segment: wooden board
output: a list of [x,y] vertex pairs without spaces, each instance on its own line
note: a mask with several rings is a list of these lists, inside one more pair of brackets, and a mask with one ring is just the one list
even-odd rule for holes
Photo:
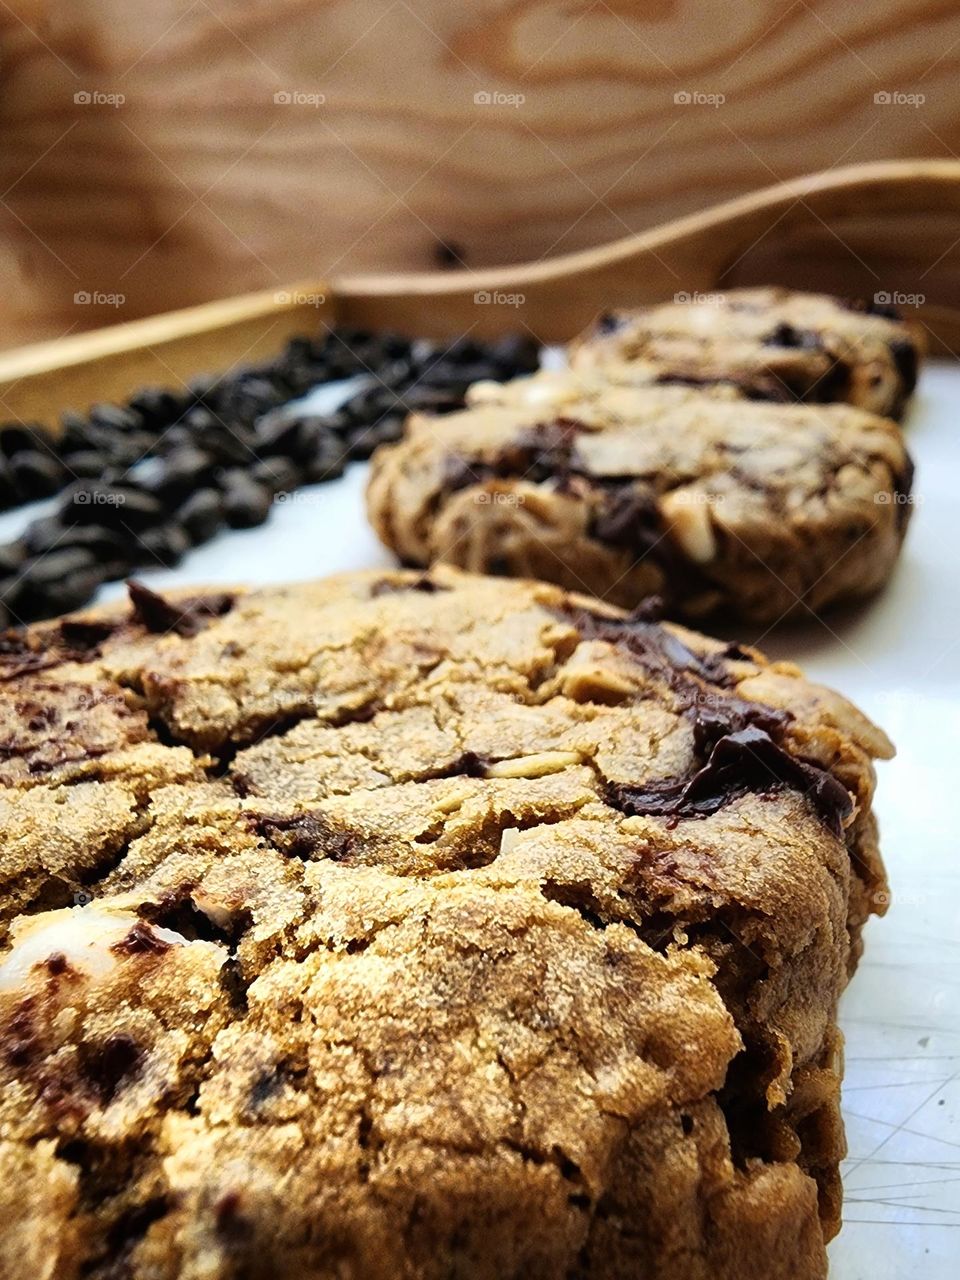
[[478,0],[464,6],[441,0],[161,0],[134,6],[127,0],[7,0],[0,8],[4,90],[0,103],[0,343],[9,346],[304,278],[365,271],[430,270],[440,261],[472,268],[549,258],[604,243],[805,172],[885,158],[960,154],[956,85],[960,62],[960,11],[953,0],[756,0],[733,5],[726,0]]

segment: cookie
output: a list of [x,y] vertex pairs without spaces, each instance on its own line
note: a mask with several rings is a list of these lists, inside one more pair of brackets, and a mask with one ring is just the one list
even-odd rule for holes
[[641,309],[606,313],[571,346],[571,360],[577,368],[595,367],[612,360],[639,360],[659,381],[698,384],[730,382],[752,397],[777,401],[844,402],[885,416],[900,417],[916,384],[921,349],[917,332],[902,321],[894,308],[883,306],[866,308],[824,295],[795,292],[779,288],[740,289]]
[[808,683],[796,668],[644,616],[628,616],[545,585],[440,572],[376,573],[217,598],[170,599],[136,588],[132,606],[38,628],[0,650],[3,712],[29,704],[30,723],[8,742],[0,798],[20,834],[4,844],[0,984],[0,1272],[72,1279],[233,1280],[240,1276],[368,1280],[529,1277],[619,1280],[804,1280],[825,1275],[824,1242],[839,1228],[840,1072],[836,1003],[858,955],[863,920],[888,901],[871,808],[874,757],[892,753],[886,737],[840,696]]
[[474,390],[472,408],[454,415],[410,418],[404,440],[376,454],[368,487],[368,511],[379,537],[409,566],[446,562],[473,571],[542,578],[631,608],[651,593],[663,597],[671,614],[695,621],[719,612],[765,625],[867,596],[884,585],[897,558],[910,515],[911,463],[896,423],[846,405],[782,405],[744,399],[730,386],[695,387],[650,385],[621,363],[612,370],[538,374],[495,390],[484,384]]

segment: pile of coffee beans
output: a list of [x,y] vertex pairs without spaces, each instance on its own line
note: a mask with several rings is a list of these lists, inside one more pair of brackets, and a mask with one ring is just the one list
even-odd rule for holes
[[[407,412],[447,413],[462,406],[467,386],[480,379],[504,380],[536,369],[540,351],[531,339],[511,336],[487,344],[464,338],[448,343],[340,329],[316,339],[294,338],[274,361],[234,368],[224,376],[199,378],[181,391],[146,388],[124,405],[96,404],[85,417],[66,413],[59,436],[38,426],[0,425],[0,509],[60,493],[55,513],[31,522],[19,539],[0,548],[0,626],[55,616],[86,603],[102,583],[148,567],[176,565],[190,548],[211,540],[223,527],[246,528],[264,523],[276,494],[340,476],[348,462],[368,458],[379,444],[398,439]],[[366,381],[332,414],[299,413],[284,407],[317,386],[361,375]]]

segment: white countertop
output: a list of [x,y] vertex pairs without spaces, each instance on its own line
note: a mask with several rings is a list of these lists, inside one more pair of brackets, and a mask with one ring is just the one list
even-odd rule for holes
[[[896,577],[881,597],[851,613],[764,636],[760,645],[770,655],[798,659],[812,677],[843,691],[884,727],[898,746],[897,760],[881,765],[876,807],[894,896],[889,914],[867,926],[866,955],[842,1005],[841,1022],[846,1036],[847,1072],[843,1095],[850,1154],[845,1166],[845,1227],[831,1247],[832,1280],[952,1280],[960,1271],[960,859],[957,855],[960,724],[960,365],[932,365],[926,370],[906,430],[917,466],[916,509]],[[362,499],[366,467],[356,464],[338,481],[301,490],[275,506],[269,522],[259,529],[228,533],[190,554],[180,568],[146,575],[151,585],[270,583],[392,563],[365,522]],[[0,516],[0,541],[15,534],[27,517],[24,510]],[[100,594],[106,600],[123,592],[113,583]]]

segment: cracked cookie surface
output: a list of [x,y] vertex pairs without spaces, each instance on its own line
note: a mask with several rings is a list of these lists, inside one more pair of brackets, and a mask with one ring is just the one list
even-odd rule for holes
[[884,416],[900,418],[916,383],[921,351],[919,336],[890,306],[862,307],[833,297],[770,287],[732,290],[705,296],[695,295],[648,308],[608,312],[572,345],[571,358],[575,367],[588,368],[620,360],[638,361],[652,380],[688,382],[694,384],[731,383],[752,398],[780,401],[845,402]]
[[6,835],[0,866],[0,1270],[63,1280],[462,1277],[618,1278],[822,1277],[825,1241],[839,1226],[840,1056],[835,1004],[857,957],[864,918],[888,900],[872,815],[873,757],[891,754],[886,737],[840,696],[806,682],[796,668],[641,615],[626,616],[544,584],[437,573],[375,573],[228,596],[166,599],[136,587],[133,606],[38,627],[4,647],[3,715],[31,707],[3,762],[0,809]]
[[761,623],[774,623],[870,595],[887,582],[910,520],[912,465],[896,423],[845,405],[779,405],[745,400],[730,387],[653,386],[643,373],[622,362],[608,369],[543,373],[494,388],[484,383],[473,389],[471,408],[439,419],[413,415],[402,440],[374,455],[367,496],[369,514],[380,539],[407,564],[449,563],[472,571],[543,578],[629,608],[651,593],[664,597],[671,613],[694,620],[720,612]]

